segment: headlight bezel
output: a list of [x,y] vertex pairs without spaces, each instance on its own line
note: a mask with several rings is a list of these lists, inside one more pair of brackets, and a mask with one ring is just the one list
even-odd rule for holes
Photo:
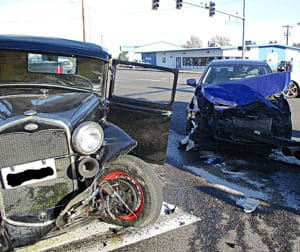
[[[97,123],[93,121],[88,121],[81,123],[74,131],[72,135],[72,144],[75,151],[83,155],[89,155],[94,153],[101,148],[102,145],[104,141],[104,132],[102,126]],[[86,140],[83,138],[88,137],[92,130],[94,133],[98,134],[98,141],[93,144],[95,146],[88,148],[90,149],[86,148],[89,147],[86,141],[88,141],[86,138]]]

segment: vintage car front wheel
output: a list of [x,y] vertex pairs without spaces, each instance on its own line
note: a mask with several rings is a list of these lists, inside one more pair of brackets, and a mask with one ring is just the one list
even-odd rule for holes
[[112,163],[107,164],[98,184],[101,197],[104,202],[106,210],[106,216],[102,217],[103,221],[114,224],[127,227],[130,226],[143,227],[155,222],[160,214],[161,210],[163,197],[162,188],[159,180],[149,164],[136,157],[128,155],[120,157]]

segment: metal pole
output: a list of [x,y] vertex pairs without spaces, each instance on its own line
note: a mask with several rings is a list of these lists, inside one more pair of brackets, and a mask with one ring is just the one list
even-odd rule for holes
[[289,41],[289,34],[290,36],[289,32],[290,33],[289,29],[292,28],[293,28],[293,26],[287,25],[282,27],[285,28],[286,28],[286,33],[285,31],[284,35],[286,38],[286,44],[288,47]]
[[85,34],[85,20],[84,11],[85,13],[84,8],[84,0],[81,0],[82,4],[82,22],[83,36],[83,41],[85,42],[86,41]]
[[244,59],[245,45],[245,0],[243,0],[243,16],[242,21],[243,19],[243,23],[242,26],[243,24],[242,33],[242,59]]
[[[242,29],[242,59],[244,59],[245,45],[245,0],[243,0],[243,15],[242,17],[228,13],[222,11],[216,10],[214,11],[217,13],[219,13],[227,15],[240,19],[242,19],[243,24],[241,25],[243,26]],[[206,4],[203,8],[203,5],[199,5],[191,3],[185,2],[185,1],[182,3],[189,5],[206,9],[210,9],[209,8]]]

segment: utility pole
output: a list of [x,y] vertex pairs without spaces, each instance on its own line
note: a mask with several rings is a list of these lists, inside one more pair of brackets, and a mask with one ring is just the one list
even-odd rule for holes
[[84,8],[84,0],[81,0],[82,6],[82,22],[83,36],[83,41],[85,42],[86,41],[85,34],[85,17],[84,13],[85,15],[84,11],[85,13]]
[[245,0],[243,0],[243,12],[242,23],[243,21],[242,26],[242,59],[246,58],[244,57],[245,49]]
[[285,38],[286,36],[286,44],[288,47],[289,39],[290,32],[289,29],[292,28],[293,28],[293,26],[287,25],[282,27],[287,29],[286,30],[284,33]]

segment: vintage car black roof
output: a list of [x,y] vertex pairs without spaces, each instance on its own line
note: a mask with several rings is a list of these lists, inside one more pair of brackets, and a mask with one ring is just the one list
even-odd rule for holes
[[75,55],[79,56],[96,58],[101,59],[108,61],[111,57],[109,53],[102,47],[98,45],[91,43],[72,40],[60,38],[44,37],[16,35],[0,35],[0,49],[21,50],[37,52],[44,52],[61,54],[68,55]]

